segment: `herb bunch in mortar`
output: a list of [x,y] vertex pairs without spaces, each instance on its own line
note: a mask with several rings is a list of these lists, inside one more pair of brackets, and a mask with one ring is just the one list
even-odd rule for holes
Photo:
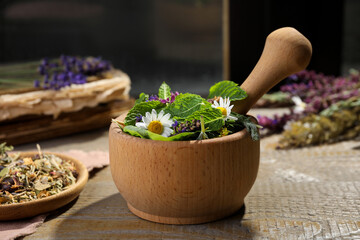
[[158,95],[149,95],[142,92],[136,101],[134,106],[127,115],[124,122],[113,120],[124,132],[130,135],[142,138],[165,141],[200,140],[225,136],[242,130],[246,128],[253,140],[259,140],[258,129],[260,126],[251,121],[250,117],[231,112],[232,107],[231,102],[245,99],[248,95],[235,82],[225,80],[217,83],[210,88],[207,100],[196,94],[172,92],[170,86],[163,82],[159,89]]

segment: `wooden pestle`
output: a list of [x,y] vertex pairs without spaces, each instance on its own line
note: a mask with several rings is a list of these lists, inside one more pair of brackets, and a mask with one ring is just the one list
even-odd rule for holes
[[248,95],[246,99],[234,102],[233,111],[242,114],[246,114],[249,110],[257,101],[260,98],[279,82],[289,76],[306,68],[310,61],[312,53],[312,47],[310,41],[294,28],[289,27],[285,27],[276,30],[269,34],[266,40],[264,49],[258,62],[248,77],[240,87],[246,91]]

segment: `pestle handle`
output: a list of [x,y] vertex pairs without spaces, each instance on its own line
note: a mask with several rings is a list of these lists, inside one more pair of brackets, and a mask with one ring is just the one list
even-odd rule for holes
[[312,47],[310,41],[294,28],[289,27],[285,27],[276,30],[269,34],[266,40],[264,49],[260,58],[253,70],[240,87],[247,92],[248,96],[246,99],[239,101],[235,101],[233,111],[242,114],[246,114],[249,110],[257,101],[260,98],[279,82],[289,76],[306,68],[310,61],[312,53]]

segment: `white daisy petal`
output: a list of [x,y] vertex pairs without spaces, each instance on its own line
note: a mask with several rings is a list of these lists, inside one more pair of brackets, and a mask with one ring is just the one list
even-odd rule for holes
[[147,127],[148,125],[142,122],[138,122],[137,124],[136,122],[136,126],[142,128],[147,129]]
[[164,115],[165,114],[163,110],[161,110],[157,117],[159,121],[160,119],[160,122],[163,117]]
[[164,127],[171,127],[174,123],[174,121],[172,120],[168,120],[166,121],[161,121],[161,123],[162,123]]
[[227,99],[227,107],[228,105],[229,107],[231,102],[229,96]]
[[222,107],[224,106],[224,101],[222,97],[220,97],[219,103],[221,108]]
[[300,105],[302,102],[301,98],[297,96],[294,96],[291,98],[293,102],[297,105]]
[[151,116],[152,116],[151,121],[157,120],[157,113],[155,109],[152,109]]
[[169,137],[173,131],[173,130],[167,127],[164,127],[164,129],[161,135],[165,137]]
[[167,114],[164,115],[161,120],[165,122],[169,120],[171,116],[168,112]]
[[[143,119],[142,119],[144,123],[148,126],[150,124],[151,120],[149,117],[143,117]],[[146,115],[148,115],[147,113]]]
[[235,120],[234,121],[238,120],[238,118],[233,116],[229,115],[227,118],[231,120]]
[[151,118],[151,113],[150,112],[146,112],[145,117],[148,118],[151,122],[152,116]]

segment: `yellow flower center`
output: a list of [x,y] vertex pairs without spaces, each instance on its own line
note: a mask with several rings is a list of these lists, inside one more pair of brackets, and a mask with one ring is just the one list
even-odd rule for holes
[[219,109],[221,111],[222,115],[227,116],[227,110],[223,107],[217,107],[217,109]]
[[157,134],[161,134],[163,131],[163,126],[160,121],[151,121],[149,125],[148,126],[148,130],[152,132]]

